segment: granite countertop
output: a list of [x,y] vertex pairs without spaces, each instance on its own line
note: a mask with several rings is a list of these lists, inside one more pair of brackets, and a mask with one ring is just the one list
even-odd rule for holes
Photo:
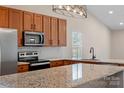
[[[47,88],[47,87],[51,88],[55,88],[55,87],[59,88],[59,87],[63,88],[70,87],[74,87],[85,83],[91,80],[97,79],[100,78],[111,75],[120,71],[124,70],[124,67],[108,65],[85,64],[79,63],[81,64],[76,64],[64,66],[51,68],[47,69],[40,70],[27,72],[14,74],[10,75],[0,76],[0,85],[5,87],[24,88],[35,88],[33,87],[40,88]],[[78,73],[80,74],[77,74]]]

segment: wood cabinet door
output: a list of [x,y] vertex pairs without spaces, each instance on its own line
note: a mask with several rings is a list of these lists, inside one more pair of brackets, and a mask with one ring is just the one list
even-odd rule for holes
[[23,12],[19,10],[11,9],[9,9],[9,28],[12,28],[17,29],[18,35],[18,46],[21,47],[22,45],[22,24],[23,26],[22,22],[22,18]]
[[38,14],[34,14],[34,31],[42,32],[42,15]]
[[50,30],[50,17],[48,16],[43,16],[43,27],[44,37],[45,41],[44,39],[45,43],[45,46],[50,46],[51,45],[50,38],[51,35]]
[[58,21],[57,23],[57,18],[53,18],[52,16],[51,21],[51,46],[58,46],[58,23],[57,25]]
[[5,8],[0,6],[0,27],[4,28],[8,28],[8,8]]
[[18,73],[25,72],[29,71],[29,65],[25,64],[27,65],[18,65]]
[[58,29],[59,33],[59,46],[66,46],[66,20],[60,19],[59,19],[58,23],[59,31]]
[[33,31],[34,30],[33,19],[33,13],[29,12],[24,12],[23,17],[23,30],[26,31]]

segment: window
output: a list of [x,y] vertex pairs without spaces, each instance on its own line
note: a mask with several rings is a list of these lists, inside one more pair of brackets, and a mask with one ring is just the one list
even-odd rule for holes
[[75,59],[81,59],[82,57],[82,33],[78,32],[72,32],[72,58]]
[[82,78],[83,76],[82,77],[83,73],[83,65],[81,64],[73,64],[72,67],[72,80],[78,80]]

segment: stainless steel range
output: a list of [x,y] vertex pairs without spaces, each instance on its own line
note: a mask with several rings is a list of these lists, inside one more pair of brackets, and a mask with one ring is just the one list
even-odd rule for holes
[[19,52],[18,55],[18,61],[21,62],[29,62],[30,64],[29,65],[29,69],[30,71],[35,70],[43,69],[48,68],[50,68],[50,61],[48,60],[43,59],[39,59],[38,56],[39,55],[37,51],[27,51],[25,52]]

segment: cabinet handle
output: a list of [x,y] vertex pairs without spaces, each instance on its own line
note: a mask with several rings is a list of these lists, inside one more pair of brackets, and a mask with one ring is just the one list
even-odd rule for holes
[[50,45],[52,45],[52,40],[50,40]]
[[60,44],[60,40],[58,40],[58,46]]
[[21,45],[22,47],[24,42],[23,39],[21,39]]
[[34,24],[34,29],[36,29],[36,24]]
[[31,29],[33,29],[33,24],[31,24]]

